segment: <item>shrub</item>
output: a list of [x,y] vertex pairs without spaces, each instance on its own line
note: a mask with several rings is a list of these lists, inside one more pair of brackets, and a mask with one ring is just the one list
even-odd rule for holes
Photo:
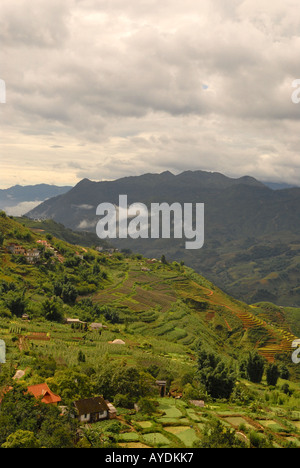
[[272,448],[273,446],[270,440],[267,439],[262,435],[254,431],[251,431],[250,434],[250,447],[253,448]]

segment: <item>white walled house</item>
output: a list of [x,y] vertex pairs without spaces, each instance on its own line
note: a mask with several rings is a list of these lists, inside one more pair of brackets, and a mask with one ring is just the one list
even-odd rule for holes
[[79,421],[83,423],[91,423],[103,420],[109,418],[109,408],[106,402],[102,396],[98,396],[100,397],[96,397],[75,401],[74,404],[77,411]]

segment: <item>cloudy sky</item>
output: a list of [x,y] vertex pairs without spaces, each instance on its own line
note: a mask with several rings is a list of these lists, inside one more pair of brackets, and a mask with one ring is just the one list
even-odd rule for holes
[[0,78],[6,81],[8,103],[0,105],[0,189],[17,184],[26,185],[40,182],[61,185],[73,185],[85,177],[95,180],[111,179],[150,172],[197,170],[218,171],[232,177],[251,175],[261,180],[280,181],[300,185],[300,104],[292,103],[292,82],[300,77],[300,4],[297,0],[137,0],[0,0]]

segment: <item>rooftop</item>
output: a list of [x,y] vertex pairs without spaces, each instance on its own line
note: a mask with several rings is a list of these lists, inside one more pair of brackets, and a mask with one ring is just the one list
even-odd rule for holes
[[55,394],[51,391],[46,383],[30,386],[27,389],[28,393],[32,393],[38,400],[40,397],[42,402],[48,404],[52,404],[60,402],[61,400],[60,396],[59,396]]
[[108,406],[106,402],[102,396],[97,396],[99,397],[96,397],[80,400],[75,401],[74,404],[78,411],[79,415],[97,413],[107,411],[109,410]]

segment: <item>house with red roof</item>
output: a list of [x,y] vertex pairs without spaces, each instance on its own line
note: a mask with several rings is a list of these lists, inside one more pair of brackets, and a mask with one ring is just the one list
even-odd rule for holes
[[46,383],[41,383],[43,384],[33,385],[28,387],[27,390],[28,393],[32,393],[36,399],[40,399],[43,403],[57,405],[61,400],[60,396],[59,396],[55,394],[51,391]]
[[[41,383],[43,384],[33,385],[28,387],[27,389],[27,393],[29,393],[33,394],[35,398],[46,404],[50,404],[55,405],[61,401],[61,397],[55,394],[51,391],[46,383]],[[14,387],[8,386],[10,387],[6,387],[0,391],[0,406],[2,402],[2,399],[6,393],[8,393]]]

